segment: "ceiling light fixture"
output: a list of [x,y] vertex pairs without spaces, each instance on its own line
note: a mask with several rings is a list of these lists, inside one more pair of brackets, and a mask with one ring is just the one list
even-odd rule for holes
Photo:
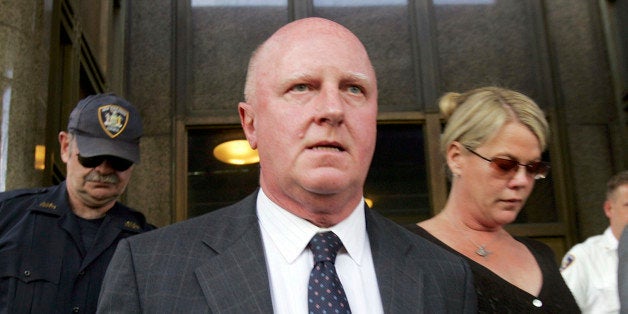
[[213,151],[213,155],[219,160],[223,162],[228,164],[239,165],[243,165],[257,163],[259,162],[259,156],[257,151],[252,149],[249,144],[247,140],[232,140],[220,144],[215,147]]

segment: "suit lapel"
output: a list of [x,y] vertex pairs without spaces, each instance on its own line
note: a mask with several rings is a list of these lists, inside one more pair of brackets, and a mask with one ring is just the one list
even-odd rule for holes
[[399,230],[390,230],[395,227],[392,222],[385,221],[383,217],[367,209],[366,213],[367,229],[383,307],[385,313],[417,313],[422,312],[422,301],[417,296],[422,295],[424,281],[422,277],[422,270],[418,269],[418,265],[413,265],[409,256],[416,248],[405,238],[401,236]]
[[207,229],[220,230],[218,236],[208,237],[202,241],[217,254],[205,264],[194,270],[197,278],[210,309],[218,309],[222,312],[243,313],[272,313],[273,311],[264,251],[258,222],[255,210],[256,192],[239,203],[231,211],[235,215],[214,220]]
[[[234,205],[230,212],[234,214],[223,219],[213,219],[207,223],[207,227],[214,236],[202,240],[215,255],[194,271],[210,308],[233,313],[273,313],[269,281],[260,230],[255,211],[256,192],[239,203]],[[423,270],[409,262],[409,255],[417,254],[411,242],[401,234],[398,227],[372,211],[366,210],[367,229],[383,306],[386,313],[411,313],[424,311],[420,296],[424,294]]]

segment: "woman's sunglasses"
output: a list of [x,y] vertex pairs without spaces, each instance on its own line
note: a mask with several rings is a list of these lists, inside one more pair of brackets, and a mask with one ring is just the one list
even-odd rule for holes
[[133,164],[133,162],[122,158],[106,155],[102,155],[91,157],[84,157],[77,155],[79,163],[86,168],[94,168],[100,165],[106,160],[113,169],[117,171],[124,171],[130,168]]
[[507,173],[513,170],[517,170],[518,166],[522,166],[526,168],[527,173],[533,175],[535,180],[542,179],[546,177],[549,171],[550,167],[547,162],[539,161],[533,162],[529,164],[520,164],[517,160],[495,157],[490,159],[483,156],[474,151],[470,147],[464,146],[468,151],[477,156],[497,166],[497,168],[505,173]]

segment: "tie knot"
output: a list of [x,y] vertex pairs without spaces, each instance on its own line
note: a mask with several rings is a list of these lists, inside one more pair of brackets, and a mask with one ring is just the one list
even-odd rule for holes
[[310,248],[313,253],[315,263],[329,261],[334,263],[338,250],[342,247],[342,243],[338,236],[331,231],[315,234],[309,243]]

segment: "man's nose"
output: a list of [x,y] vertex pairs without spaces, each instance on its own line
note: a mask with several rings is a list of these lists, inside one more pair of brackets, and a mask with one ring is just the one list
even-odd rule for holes
[[317,123],[322,124],[326,123],[331,125],[336,126],[342,123],[344,119],[344,108],[343,101],[341,95],[341,91],[337,88],[326,88],[321,90],[319,104],[317,105],[316,120]]

